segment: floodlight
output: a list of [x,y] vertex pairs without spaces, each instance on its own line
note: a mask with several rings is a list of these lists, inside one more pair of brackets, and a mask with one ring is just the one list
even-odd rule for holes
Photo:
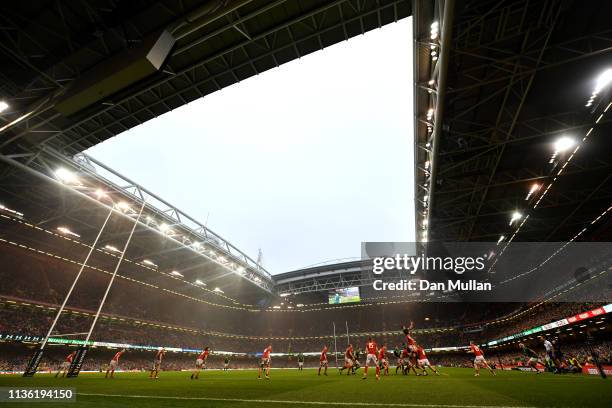
[[108,197],[108,194],[106,192],[101,189],[97,189],[95,192],[95,194],[98,199],[102,199]]
[[501,235],[498,240],[497,243],[498,244],[499,244],[504,241],[506,237],[503,235]]
[[159,229],[162,233],[166,233],[168,232],[170,228],[168,224],[164,223],[163,223],[159,225]]
[[286,297],[290,295],[290,293],[282,293],[278,295],[281,297]]
[[75,174],[71,171],[67,169],[63,168],[58,168],[55,172],[56,177],[63,183],[66,184],[80,184],[78,179]]
[[146,259],[142,261],[142,263],[150,266],[157,267],[159,266],[157,265],[150,260]]
[[612,83],[612,68],[608,68],[597,78],[595,87],[593,93],[595,95],[597,94],[611,83]]
[[565,151],[569,149],[575,145],[575,140],[569,137],[565,136],[560,138],[556,141],[554,145],[556,153],[557,152],[561,152]]
[[123,212],[126,212],[130,210],[131,209],[129,205],[129,204],[125,203],[127,202],[122,201],[116,204],[116,208]]
[[511,225],[516,221],[520,220],[522,218],[522,214],[520,212],[516,211],[512,214],[511,219],[509,225]]
[[105,249],[106,249],[112,252],[120,252],[115,246],[109,245],[105,245]]
[[170,275],[181,277],[185,277],[179,272],[174,270],[170,272]]
[[197,285],[206,286],[206,284],[202,281],[199,279],[197,279],[194,283]]
[[531,187],[525,199],[525,200],[529,200],[534,193],[538,190],[540,189],[541,185],[537,183],[534,183]]
[[219,287],[215,287],[214,292],[220,293],[224,293],[223,290],[222,291]]
[[80,237],[80,235],[76,234],[66,227],[58,227],[57,230],[61,233],[65,235],[70,235],[76,237]]
[[4,101],[0,101],[0,113],[8,109],[9,107],[9,105]]
[[434,79],[432,79],[428,81],[428,84],[431,86],[433,86],[435,82]]

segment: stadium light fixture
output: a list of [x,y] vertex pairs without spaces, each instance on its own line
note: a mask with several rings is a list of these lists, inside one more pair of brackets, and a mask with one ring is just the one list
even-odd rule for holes
[[0,210],[2,210],[12,214],[16,215],[20,217],[22,217],[24,214],[17,211],[16,211],[4,206],[5,205],[0,204]]
[[556,153],[557,152],[563,152],[569,149],[575,145],[576,143],[574,139],[570,137],[565,136],[560,138],[556,141],[554,145]]
[[533,194],[541,188],[541,185],[537,183],[534,183],[531,187],[525,199],[525,200],[529,200]]
[[431,28],[430,33],[431,33],[430,37],[432,40],[436,40],[438,38],[439,30],[439,25],[438,21],[434,21],[431,25]]
[[522,218],[522,214],[520,212],[516,211],[512,214],[511,219],[509,225],[511,226],[514,222],[519,220]]
[[501,235],[498,240],[497,242],[497,246],[498,245],[505,240],[506,236],[505,238],[505,235]]
[[215,287],[213,291],[219,293],[223,293],[225,292],[218,287]]
[[290,296],[290,293],[282,293],[278,295],[281,297],[286,297]]
[[116,207],[117,209],[125,213],[131,210],[131,208],[128,203],[122,201],[118,203],[117,202]]
[[245,268],[242,266],[238,266],[236,270],[239,274],[244,275],[245,273]]
[[8,102],[7,104],[5,101],[0,101],[0,114],[9,108]]
[[273,306],[273,309],[280,309],[281,307],[277,305]]
[[56,177],[63,183],[65,184],[69,184],[80,185],[80,183],[77,176],[71,171],[65,168],[61,167],[62,168],[59,168],[54,172]]
[[110,245],[105,245],[105,247],[104,248],[109,251],[118,253],[122,252],[119,249],[114,246]]
[[435,82],[434,79],[431,79],[428,81],[428,85],[433,86]]
[[142,263],[156,268],[159,266],[155,264],[155,263],[150,260],[146,259],[145,258],[142,262]]
[[159,228],[160,232],[167,234],[170,234],[171,232],[170,226],[168,224],[164,223],[163,223],[159,225]]
[[199,242],[193,242],[192,247],[197,250],[199,250],[202,246],[203,245]]
[[593,95],[596,96],[598,94],[605,88],[612,83],[612,68],[608,68],[599,75],[596,81],[596,83],[595,87],[593,91]]
[[299,307],[303,307],[305,305],[300,303],[295,306]]
[[70,235],[75,237],[80,238],[80,235],[73,232],[69,229],[66,227],[58,227],[57,230],[61,233],[65,235]]
[[97,189],[95,192],[96,198],[99,200],[103,199],[108,197],[108,194],[104,191],[101,189]]
[[196,279],[194,283],[197,285],[204,286],[206,286],[206,284],[202,281],[200,279]]
[[184,277],[184,275],[179,272],[175,270],[174,270],[170,272],[170,275],[181,277]]

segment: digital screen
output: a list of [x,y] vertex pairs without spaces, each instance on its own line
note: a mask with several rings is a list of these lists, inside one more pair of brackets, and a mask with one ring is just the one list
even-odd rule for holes
[[348,288],[336,289],[329,293],[329,304],[342,304],[347,303],[360,302],[359,287],[350,287]]

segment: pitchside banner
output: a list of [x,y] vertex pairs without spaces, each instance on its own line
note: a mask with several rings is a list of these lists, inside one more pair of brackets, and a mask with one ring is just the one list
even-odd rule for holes
[[612,302],[612,244],[607,242],[536,242],[532,243],[450,242],[419,243],[407,242],[364,242],[361,249],[363,264],[361,281],[369,284],[361,288],[361,296],[365,298],[378,297],[394,297],[411,298],[416,301],[507,302],[531,302],[544,300],[558,302]]

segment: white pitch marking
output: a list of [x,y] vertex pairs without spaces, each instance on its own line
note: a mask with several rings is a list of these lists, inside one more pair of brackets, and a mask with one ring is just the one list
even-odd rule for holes
[[325,405],[348,406],[369,406],[392,407],[407,407],[430,408],[539,408],[532,406],[514,406],[492,405],[456,405],[434,404],[410,404],[404,403],[346,402],[312,401],[279,400],[261,399],[224,398],[204,397],[191,397],[173,396],[151,395],[131,395],[115,394],[93,393],[84,393],[78,392],[77,395],[89,396],[112,397],[143,399],[159,399],[182,400],[207,401],[235,402],[258,403],[296,404],[297,405]]

